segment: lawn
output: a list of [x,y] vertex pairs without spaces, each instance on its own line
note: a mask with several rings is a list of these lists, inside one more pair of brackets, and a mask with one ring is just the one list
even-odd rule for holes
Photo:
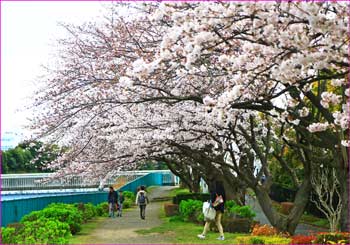
[[[202,225],[176,220],[176,218],[166,217],[164,209],[160,210],[159,218],[164,220],[164,223],[160,226],[149,229],[136,230],[136,232],[141,235],[146,235],[154,233],[159,233],[160,236],[166,237],[171,240],[171,243],[182,244],[235,244],[235,238],[239,236],[249,236],[249,234],[243,234],[235,233],[237,234],[229,233],[225,233],[225,240],[221,241],[216,239],[220,234],[216,232],[208,232],[206,239],[200,239],[196,236],[202,233],[203,229]],[[188,193],[188,189],[176,189],[172,191],[175,193]]]
[[86,237],[89,238],[89,236],[88,235],[99,226],[100,226],[101,223],[105,222],[106,218],[107,217],[97,217],[82,225],[82,230],[77,234],[71,237],[69,241],[69,244],[91,244],[91,239],[90,241],[86,241],[85,239]]
[[170,195],[172,197],[173,197],[179,194],[186,194],[190,193],[189,189],[185,188],[178,188],[171,190]]
[[138,233],[144,235],[152,233],[159,233],[160,235],[170,237],[172,243],[183,244],[236,244],[235,239],[236,237],[249,236],[245,234],[241,234],[225,233],[225,241],[220,241],[216,239],[219,235],[217,232],[208,232],[206,239],[200,239],[196,236],[203,231],[203,226],[197,225],[192,223],[179,221],[173,221],[169,218],[165,218],[164,224],[158,227],[153,228],[149,229],[145,229],[136,231]]

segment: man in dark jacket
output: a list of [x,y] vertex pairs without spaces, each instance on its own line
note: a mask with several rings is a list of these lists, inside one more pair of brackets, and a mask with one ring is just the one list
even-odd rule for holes
[[118,197],[118,196],[117,192],[115,192],[113,187],[111,185],[109,188],[108,198],[109,212],[109,217],[113,217],[113,218],[115,217],[114,213],[116,208]]
[[[215,184],[215,189],[210,192],[211,201],[212,205],[216,211],[215,222],[220,234],[220,236],[216,239],[220,240],[224,240],[224,236],[223,229],[221,222],[222,215],[224,212],[224,204],[226,199],[225,196],[225,191],[222,182],[216,181]],[[207,220],[204,227],[202,234],[197,235],[200,239],[204,239],[206,235],[209,230],[211,221]]]

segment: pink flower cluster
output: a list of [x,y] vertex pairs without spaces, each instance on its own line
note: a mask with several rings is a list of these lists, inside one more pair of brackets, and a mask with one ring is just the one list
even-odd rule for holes
[[308,126],[307,128],[310,132],[314,133],[315,132],[321,132],[327,130],[328,126],[329,128],[329,123],[327,122],[325,123],[314,123]]

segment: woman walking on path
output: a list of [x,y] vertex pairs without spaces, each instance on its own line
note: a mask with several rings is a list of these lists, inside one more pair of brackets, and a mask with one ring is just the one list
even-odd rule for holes
[[[220,234],[220,236],[216,239],[220,240],[224,240],[224,236],[223,229],[221,222],[222,215],[224,212],[224,203],[226,199],[225,196],[225,191],[222,182],[216,181],[215,184],[215,189],[211,191],[210,195],[211,199],[211,205],[213,206],[216,211],[215,222]],[[202,234],[197,235],[200,239],[204,239],[206,235],[209,230],[211,221],[207,220],[204,227]]]
[[118,201],[118,208],[117,217],[122,217],[122,211],[124,199],[124,197],[121,190],[119,190]]
[[109,212],[109,217],[110,217],[114,218],[115,216],[114,214],[117,203],[118,196],[116,195],[119,195],[115,192],[113,187],[111,185],[109,188],[108,198]]
[[140,208],[140,215],[141,219],[145,219],[145,212],[146,206],[149,202],[149,200],[147,196],[147,192],[145,190],[145,186],[141,186],[139,191],[137,193],[135,202]]

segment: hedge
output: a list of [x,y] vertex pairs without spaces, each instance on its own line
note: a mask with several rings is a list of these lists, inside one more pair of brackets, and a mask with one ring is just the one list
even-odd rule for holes
[[210,194],[206,193],[187,193],[182,194],[178,194],[174,197],[173,198],[173,203],[176,204],[180,204],[182,200],[189,200],[189,199],[202,201],[203,202],[209,200],[210,200]]

